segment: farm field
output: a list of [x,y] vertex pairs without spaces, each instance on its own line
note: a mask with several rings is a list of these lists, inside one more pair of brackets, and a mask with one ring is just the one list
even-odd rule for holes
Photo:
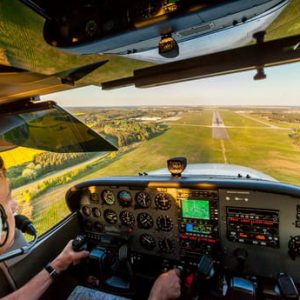
[[[93,178],[104,176],[125,175],[136,175],[140,172],[146,172],[166,167],[166,162],[170,157],[181,156],[187,157],[189,163],[224,163],[224,156],[227,163],[245,166],[261,171],[283,182],[300,185],[300,180],[298,174],[300,167],[300,148],[290,136],[291,130],[286,128],[285,122],[277,122],[276,128],[257,111],[254,118],[247,112],[222,109],[218,110],[228,134],[229,139],[212,139],[212,119],[215,109],[194,110],[184,110],[176,120],[166,122],[169,129],[160,135],[136,144],[126,151],[113,155],[107,162],[100,164],[96,164],[83,170],[71,180],[62,185],[55,186],[36,196],[30,201],[31,213],[41,232],[52,226],[60,219],[68,213],[64,200],[66,190],[78,182]],[[23,197],[20,193],[17,197]]]
[[1,155],[5,162],[6,168],[10,168],[11,166],[23,164],[23,163],[28,162],[33,160],[34,155],[44,152],[40,150],[31,149],[23,147],[18,147],[9,151],[3,152],[2,151]]

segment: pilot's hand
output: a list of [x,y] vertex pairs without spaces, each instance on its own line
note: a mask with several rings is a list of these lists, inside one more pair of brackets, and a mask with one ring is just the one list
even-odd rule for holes
[[160,275],[156,280],[150,292],[150,294],[148,300],[167,300],[176,299],[180,297],[181,293],[181,288],[179,275],[179,271],[180,270],[174,269]]
[[72,247],[72,240],[68,242],[68,243],[62,251],[51,263],[52,267],[59,273],[65,270],[72,264],[74,265],[79,263],[81,260],[89,255],[89,251],[85,251],[75,252]]

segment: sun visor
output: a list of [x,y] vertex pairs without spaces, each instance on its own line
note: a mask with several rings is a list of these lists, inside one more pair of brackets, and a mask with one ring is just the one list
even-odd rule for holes
[[14,107],[10,106],[1,107],[0,116],[0,151],[7,150],[19,146],[61,153],[115,151],[119,149],[106,140],[93,130],[52,101],[38,103],[26,102],[16,107],[16,103],[14,103]]

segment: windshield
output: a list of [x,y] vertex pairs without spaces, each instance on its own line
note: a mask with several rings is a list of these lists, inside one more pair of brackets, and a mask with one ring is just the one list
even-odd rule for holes
[[[218,163],[229,166],[233,164],[253,169],[253,173],[262,172],[266,174],[262,179],[267,180],[273,179],[286,183],[299,185],[300,151],[300,108],[296,106],[300,93],[296,76],[290,76],[299,71],[299,64],[268,69],[269,79],[261,82],[251,81],[252,72],[223,76],[199,81],[144,90],[128,89],[102,93],[99,88],[91,87],[42,97],[55,100],[72,114],[119,148],[116,152],[62,154],[18,147],[1,154],[6,162],[14,194],[20,204],[22,212],[31,216],[38,225],[40,232],[44,232],[69,213],[64,200],[66,189],[83,180],[105,176],[145,174],[166,167],[168,158],[179,156],[187,157],[188,164]],[[234,176],[238,179],[238,174],[248,174],[241,168],[234,172],[220,172],[221,167],[210,166],[210,173],[216,176]],[[89,100],[82,106],[82,95],[89,95]],[[99,102],[99,93],[105,100]],[[243,180],[250,180],[244,175]],[[148,105],[151,97],[152,105]]]

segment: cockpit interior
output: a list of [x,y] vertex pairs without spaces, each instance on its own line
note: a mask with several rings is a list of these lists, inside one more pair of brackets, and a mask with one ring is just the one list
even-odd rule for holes
[[[267,77],[269,67],[300,63],[300,21],[299,0],[230,0],[216,1],[172,0],[115,1],[113,5],[108,1],[81,0],[67,1],[14,0],[0,5],[0,33],[0,119],[0,154],[8,163],[8,172],[14,197],[19,201],[21,213],[32,219],[42,233],[38,236],[36,230],[21,232],[17,222],[14,246],[0,256],[0,297],[4,297],[23,286],[56,256],[71,239],[74,252],[88,250],[89,256],[58,276],[40,299],[147,299],[152,286],[159,275],[173,269],[179,270],[181,284],[181,299],[195,300],[208,299],[299,299],[300,283],[300,184],[298,179],[300,105],[285,106],[285,100],[272,106],[264,103],[242,108],[236,103],[229,105],[183,105],[176,109],[169,103],[148,108],[149,102],[141,100],[137,109],[128,104],[124,109],[117,105],[113,109],[105,98],[99,114],[97,106],[84,107],[90,95],[82,93],[79,107],[61,108],[52,98],[51,93],[72,90],[93,84],[100,85],[103,92],[129,87],[146,88],[220,76],[252,70],[257,84]],[[277,146],[273,149],[265,148],[256,152],[245,143],[234,149],[229,136],[236,142],[251,137],[254,145],[268,139]],[[190,125],[183,136],[173,134],[164,140],[164,135]],[[266,173],[272,167],[272,155],[277,158],[277,171]],[[200,141],[187,156],[189,145],[199,137]],[[139,146],[153,153],[149,155],[142,151],[134,152]],[[284,182],[285,168],[293,174]],[[234,156],[243,161],[245,166],[235,163]],[[251,157],[261,156],[252,166]],[[210,152],[201,152],[208,144]],[[168,144],[171,155],[163,149]],[[13,21],[15,14],[19,16],[19,21]],[[279,135],[273,140],[271,132]],[[284,159],[290,155],[289,165]],[[247,149],[249,154],[241,156]],[[23,160],[21,152],[27,155]]]

